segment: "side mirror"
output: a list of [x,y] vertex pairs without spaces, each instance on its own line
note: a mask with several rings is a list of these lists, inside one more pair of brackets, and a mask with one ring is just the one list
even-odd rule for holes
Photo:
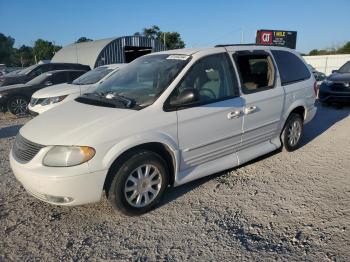
[[45,84],[45,86],[49,86],[53,84],[51,81],[47,81],[43,84]]
[[176,97],[170,101],[170,105],[173,106],[183,106],[188,105],[192,103],[197,102],[199,99],[199,92],[195,89],[191,88],[183,90],[177,97]]
[[338,73],[340,71],[336,70],[332,70],[332,73]]

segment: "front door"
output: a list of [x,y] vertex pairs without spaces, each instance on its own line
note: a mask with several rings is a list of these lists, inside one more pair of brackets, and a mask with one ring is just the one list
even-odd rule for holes
[[237,80],[231,63],[226,53],[221,53],[202,58],[194,64],[177,88],[174,93],[175,96],[179,94],[184,90],[188,88],[195,88],[199,93],[200,97],[198,101],[177,111],[178,123],[178,138],[181,155],[180,175],[179,180],[183,183],[237,165],[237,158],[235,152],[236,148],[240,146],[241,142],[242,126],[243,122],[242,118],[243,101],[239,96]]

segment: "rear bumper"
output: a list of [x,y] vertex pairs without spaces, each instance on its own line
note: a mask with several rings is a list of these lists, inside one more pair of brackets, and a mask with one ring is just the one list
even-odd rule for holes
[[307,110],[305,117],[304,123],[308,123],[309,122],[313,119],[316,114],[317,110],[317,106],[316,108],[313,104],[313,106]]

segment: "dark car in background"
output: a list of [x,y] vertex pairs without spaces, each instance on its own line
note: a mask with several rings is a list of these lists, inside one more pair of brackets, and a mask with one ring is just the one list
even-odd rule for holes
[[315,69],[312,65],[308,64],[307,64],[314,76],[317,82],[323,81],[326,77],[327,76],[323,73]]
[[80,64],[68,63],[44,63],[40,64],[36,64],[24,69],[16,74],[14,75],[4,75],[0,76],[0,90],[2,90],[1,86],[5,86],[17,84],[26,83],[36,77],[43,73],[50,71],[57,70],[62,70],[71,69],[89,71],[91,67],[84,65]]
[[325,105],[329,105],[333,103],[341,104],[342,103],[350,103],[350,61],[346,62],[343,66],[338,69],[340,70],[334,70],[330,76],[326,78],[324,82],[321,85],[319,91],[319,101]]
[[0,87],[0,109],[4,112],[8,111],[15,115],[22,115],[27,113],[28,109],[27,110],[28,104],[33,93],[40,89],[57,84],[71,82],[83,74],[87,72],[86,70],[76,70],[71,69],[67,70],[60,70],[50,71],[42,74],[36,77],[28,82],[24,84],[19,84]]

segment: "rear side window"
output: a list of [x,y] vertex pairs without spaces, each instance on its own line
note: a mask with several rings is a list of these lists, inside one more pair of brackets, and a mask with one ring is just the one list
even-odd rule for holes
[[50,81],[52,84],[56,84],[63,83],[68,81],[67,76],[67,72],[60,72],[53,74],[50,79]]
[[62,70],[69,69],[72,67],[65,64],[51,64],[52,68],[51,70]]
[[307,67],[301,59],[291,52],[278,50],[273,50],[271,51],[275,59],[280,74],[281,82],[282,85],[286,85],[290,84],[310,78],[311,75]]
[[247,94],[264,91],[270,89],[274,87],[275,77],[275,68],[272,61],[271,56],[267,53],[263,51],[251,52],[243,51],[239,51],[234,54],[234,58],[238,68],[240,75],[241,79],[242,93]]
[[84,71],[71,71],[73,72],[68,72],[69,82],[71,82],[82,75],[83,74],[87,72]]

